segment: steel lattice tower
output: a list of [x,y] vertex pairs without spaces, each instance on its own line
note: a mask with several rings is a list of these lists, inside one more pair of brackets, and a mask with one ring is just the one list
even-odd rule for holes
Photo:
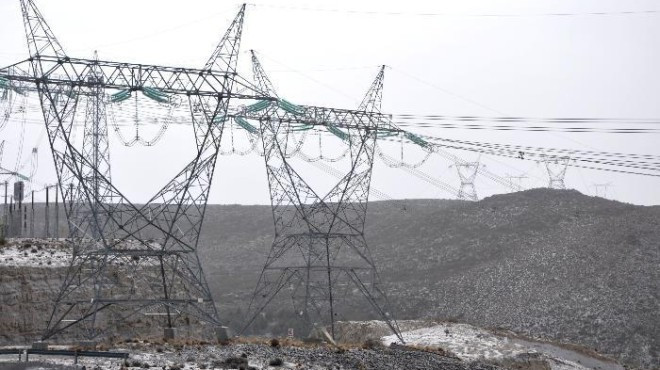
[[[101,178],[107,179],[107,183],[111,183],[111,177],[110,154],[108,136],[108,125],[106,111],[107,98],[103,86],[103,77],[97,65],[92,65],[87,80],[96,84],[88,90],[89,94],[85,96],[85,116],[82,155],[91,162],[91,166],[84,175],[86,182],[90,184],[91,200],[89,207],[90,214],[85,215],[77,214],[73,215],[74,218],[89,217],[98,219],[98,223],[92,223],[90,232],[94,239],[99,239],[103,234],[103,230],[95,227],[104,227],[107,223],[104,215],[99,212],[100,207],[99,203],[112,203],[112,191],[102,184]],[[84,204],[83,199],[77,199],[72,205]],[[95,51],[93,60],[98,60],[98,55]],[[77,194],[82,195],[83,191]]]
[[[274,240],[248,309],[247,319],[243,330],[247,329],[270,302],[283,291],[290,291],[295,311],[310,329],[318,325],[329,325],[335,339],[335,321],[346,313],[356,299],[363,299],[363,307],[371,306],[382,320],[401,338],[399,329],[389,310],[386,296],[381,289],[380,280],[364,235],[364,229],[377,133],[381,123],[386,122],[386,118],[380,115],[384,69],[382,68],[355,114],[329,111],[322,115],[280,99],[261,114],[252,113],[249,106],[244,117],[259,119],[270,192],[275,230]],[[286,154],[286,135],[292,130],[293,124],[327,125],[345,128],[350,147],[350,167],[342,179],[324,196],[319,196],[295,169]],[[256,81],[263,92],[270,96],[277,96],[261,65],[253,54],[253,68]]]
[[[179,319],[189,318],[214,325],[221,325],[196,252],[230,97],[268,99],[238,77],[235,70],[245,10],[243,6],[203,70],[71,58],[65,53],[32,0],[20,0],[30,55],[30,59],[0,70],[0,76],[12,82],[35,84],[38,92],[59,182],[59,190],[63,195],[74,253],[50,317],[44,340],[75,327],[88,338],[130,328],[127,319],[138,314],[164,315],[167,327],[173,327]],[[181,95],[189,100],[196,143],[196,154],[185,167],[144,205],[135,205],[115,188],[108,177],[102,153],[106,145],[93,133],[87,137],[98,141],[87,146],[85,151],[76,148],[71,141],[71,132],[78,106],[86,98],[88,119],[97,124],[90,127],[98,131],[104,118],[102,97],[110,91],[124,94]],[[234,94],[232,89],[239,85],[250,93]],[[15,74],[13,70],[29,70],[29,76]]]
[[548,187],[552,189],[567,189],[564,181],[567,169],[570,162],[570,157],[549,157],[543,156],[543,162],[547,172],[549,179]]
[[465,200],[478,201],[478,196],[476,191],[475,182],[476,177],[479,172],[480,165],[480,161],[476,161],[474,162],[460,162],[453,165],[457,170],[460,181],[460,186],[458,195],[458,199]]

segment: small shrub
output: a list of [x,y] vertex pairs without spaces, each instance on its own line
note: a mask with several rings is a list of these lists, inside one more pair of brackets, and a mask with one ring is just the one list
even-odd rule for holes
[[277,348],[280,347],[280,341],[276,338],[272,338],[270,342],[271,347]]
[[383,347],[382,343],[380,341],[372,339],[368,339],[363,343],[362,348],[365,349],[371,349],[371,350]]
[[274,358],[269,361],[269,366],[273,366],[278,367],[283,365],[283,360],[279,358]]
[[237,357],[229,357],[222,362],[216,361],[213,362],[213,367],[218,367],[225,368],[223,367],[236,368],[246,367],[248,366],[248,362],[247,358]]

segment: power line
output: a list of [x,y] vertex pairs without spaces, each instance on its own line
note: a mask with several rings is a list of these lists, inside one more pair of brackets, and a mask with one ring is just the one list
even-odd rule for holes
[[295,6],[286,6],[258,3],[252,4],[253,6],[276,9],[315,12],[336,13],[358,15],[397,16],[432,17],[458,17],[481,18],[514,18],[537,17],[556,17],[579,16],[611,16],[634,15],[648,15],[660,13],[660,10],[656,10],[608,11],[576,12],[554,12],[532,13],[527,14],[487,13],[458,14],[454,13],[426,12],[379,11],[360,10],[352,9],[324,8],[303,7]]
[[583,117],[533,117],[511,116],[488,117],[482,116],[452,116],[433,114],[426,115],[408,114],[394,114],[392,118],[403,120],[430,121],[472,122],[493,122],[511,124],[535,122],[537,123],[552,124],[621,124],[629,123],[634,124],[660,124],[660,118],[605,118]]
[[419,122],[395,121],[396,125],[402,127],[427,128],[455,129],[470,130],[516,131],[537,132],[554,132],[577,133],[603,133],[626,134],[655,134],[660,133],[660,129],[646,128],[609,128],[587,127],[563,127],[541,126],[524,126],[502,125],[490,125],[439,123]]

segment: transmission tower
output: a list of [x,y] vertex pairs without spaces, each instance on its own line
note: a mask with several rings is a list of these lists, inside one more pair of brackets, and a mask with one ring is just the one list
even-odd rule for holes
[[[230,98],[269,99],[238,77],[235,72],[245,7],[240,10],[204,69],[195,69],[72,58],[66,54],[32,0],[20,0],[30,54],[30,58],[11,67],[0,69],[0,77],[9,82],[32,83],[37,89],[58,177],[58,185],[64,201],[73,249],[73,257],[50,316],[44,340],[74,329],[89,339],[133,329],[144,329],[127,320],[137,315],[156,316],[154,320],[164,321],[166,335],[171,334],[178,320],[190,319],[219,326],[220,321],[196,252],[223,128]],[[144,205],[138,206],[125,197],[110,181],[106,152],[107,141],[103,141],[104,119],[102,96],[124,97],[139,93],[156,100],[177,95],[189,100],[197,150],[191,161]],[[76,111],[86,101],[87,144],[84,149],[75,148],[71,137]],[[30,71],[27,77],[12,72],[16,69]],[[248,93],[233,94],[237,86]]]
[[[350,307],[361,299],[360,308],[371,307],[401,340],[400,331],[388,308],[388,303],[380,284],[380,280],[364,235],[364,228],[373,163],[376,137],[379,126],[387,118],[379,114],[381,105],[384,69],[382,67],[357,112],[342,112],[328,108],[323,112],[296,105],[281,99],[264,107],[253,106],[245,108],[244,117],[258,119],[263,144],[275,227],[275,238],[253,295],[243,331],[247,329],[277,295],[287,291],[291,294],[294,311],[308,330],[320,326],[329,325],[332,338],[336,339],[335,322],[341,318],[349,318],[356,307]],[[287,133],[295,124],[320,125],[345,128],[350,148],[350,168],[333,188],[323,197],[311,188],[288,159],[284,145]],[[255,79],[262,91],[270,96],[276,96],[270,81],[253,52],[252,56]],[[255,112],[258,108],[263,109],[262,113]]]
[[567,169],[570,162],[570,157],[555,157],[543,156],[542,162],[544,163],[549,179],[549,183],[548,187],[552,189],[567,189],[564,181]]
[[460,182],[460,186],[457,199],[474,201],[478,201],[478,198],[475,185],[475,180],[481,166],[479,160],[472,162],[458,162],[451,166],[455,167],[459,176]]
[[504,177],[508,180],[509,184],[509,188],[513,191],[517,191],[514,189],[518,189],[518,191],[524,190],[523,185],[523,180],[527,179],[529,177],[525,175],[520,175],[516,176],[508,174]]
[[610,182],[606,183],[593,183],[592,185],[595,189],[596,196],[601,196],[599,197],[607,198],[607,194],[608,190],[612,185],[612,184],[613,183]]

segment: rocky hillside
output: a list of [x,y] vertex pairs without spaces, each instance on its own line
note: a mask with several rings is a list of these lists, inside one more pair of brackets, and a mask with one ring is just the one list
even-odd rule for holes
[[[366,235],[398,318],[406,319],[454,320],[484,327],[508,329],[534,337],[581,345],[602,353],[611,354],[627,365],[652,368],[660,362],[660,207],[640,207],[583,195],[577,192],[536,189],[523,192],[491,197],[475,203],[443,200],[423,200],[370,203]],[[235,329],[239,326],[273,238],[272,215],[268,206],[209,206],[200,246],[200,256],[222,317]],[[8,254],[0,257],[0,331],[7,341],[19,332],[35,333],[46,315],[45,292],[57,286],[62,267],[34,264],[24,267],[8,262]],[[285,335],[287,327],[296,327],[284,294],[283,300],[275,302],[265,316],[268,326],[256,326],[255,331],[264,334]],[[365,319],[357,311],[353,319]],[[34,311],[28,317],[19,313]]]
[[[650,367],[660,363],[660,245],[660,207],[640,207],[583,195],[575,191],[536,189],[523,192],[494,196],[475,203],[438,200],[418,200],[402,202],[377,202],[370,204],[366,233],[373,254],[399,317],[409,319],[425,318],[450,319],[487,327],[502,327],[532,336],[582,345],[603,353],[608,353],[631,365]],[[272,238],[272,224],[269,208],[261,206],[213,206],[209,211],[201,253],[209,263],[205,267],[223,315],[235,325],[256,281]],[[271,317],[275,318],[284,308],[277,306]]]

